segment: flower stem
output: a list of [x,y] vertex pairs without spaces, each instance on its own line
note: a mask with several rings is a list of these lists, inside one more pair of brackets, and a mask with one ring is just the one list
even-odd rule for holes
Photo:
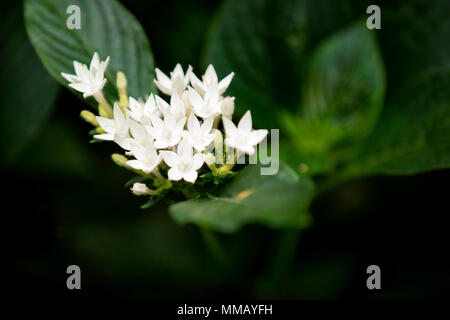
[[105,98],[102,91],[100,91],[94,95],[94,97],[98,103],[102,106],[105,112],[107,113],[108,117],[112,118],[113,116],[113,111],[110,105]]

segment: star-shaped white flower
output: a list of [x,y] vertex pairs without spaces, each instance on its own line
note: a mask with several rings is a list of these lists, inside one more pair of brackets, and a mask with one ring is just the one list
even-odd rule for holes
[[132,138],[129,139],[132,140],[128,145],[131,146],[135,143],[136,143],[142,146],[142,147],[153,146],[153,144],[154,140],[152,136],[149,132],[149,126],[144,126],[137,122],[133,120],[129,120],[129,125],[130,131]]
[[158,166],[161,161],[161,157],[157,153],[156,149],[152,145],[148,145],[144,147],[137,143],[131,143],[130,153],[137,159],[127,161],[127,165],[135,169],[140,170],[148,174],[154,170]]
[[172,113],[166,111],[164,114],[164,121],[158,117],[152,116],[151,119],[152,125],[147,128],[150,134],[155,138],[154,147],[158,149],[162,149],[174,146],[180,141],[186,120],[185,116],[177,121]]
[[124,115],[120,107],[115,103],[113,111],[113,119],[106,118],[97,116],[96,118],[99,125],[106,133],[102,134],[94,135],[94,138],[101,140],[113,141],[123,148],[129,151],[129,137],[130,139],[129,130],[129,121]]
[[207,68],[205,73],[202,78],[202,82],[193,72],[188,70],[190,81],[193,87],[203,96],[208,90],[210,86],[216,85],[219,91],[219,95],[222,95],[226,90],[230,84],[235,73],[231,73],[219,82],[216,72],[213,66],[210,64]]
[[74,68],[76,74],[74,75],[65,73],[61,73],[61,76],[65,78],[69,82],[69,86],[78,91],[83,93],[83,97],[85,98],[90,96],[94,96],[100,92],[101,92],[107,80],[104,77],[105,68],[106,69],[110,59],[110,56],[104,61],[100,61],[99,57],[97,52],[95,52],[91,61],[89,70],[86,65],[76,61],[73,62]]
[[168,172],[168,176],[169,180],[178,181],[182,179],[191,183],[194,183],[196,180],[198,175],[197,170],[201,168],[204,162],[204,154],[200,153],[193,154],[193,148],[191,144],[187,140],[183,139],[180,143],[177,148],[177,152],[167,151],[161,151],[160,153],[164,161],[170,168]]
[[133,119],[143,124],[150,124],[150,119],[152,115],[160,116],[160,112],[157,106],[154,95],[150,93],[150,95],[145,103],[142,103],[130,96],[129,99],[129,106],[128,115]]
[[222,102],[219,98],[219,94],[218,90],[217,85],[213,85],[208,88],[203,98],[196,90],[190,87],[188,89],[189,98],[192,105],[193,111],[196,115],[204,119],[220,115],[221,111],[221,106]]
[[160,91],[168,95],[172,95],[173,91],[181,95],[186,88],[189,82],[189,75],[191,72],[192,67],[189,67],[185,75],[180,64],[177,64],[173,71],[170,74],[170,78],[163,73],[160,69],[156,68],[155,70],[157,79],[154,80],[155,84],[156,84]]
[[170,105],[158,96],[157,102],[160,110],[163,114],[169,112],[174,116],[177,121],[181,119],[186,116],[186,109],[184,103],[180,97],[176,92],[174,92],[171,97],[170,101]]
[[225,144],[238,150],[239,151],[252,155],[255,151],[254,147],[258,144],[265,138],[269,131],[265,129],[257,130],[252,130],[252,123],[251,114],[248,110],[241,119],[236,127],[232,121],[224,117],[222,119],[225,130],[226,136],[225,140]]
[[201,125],[199,121],[193,113],[191,113],[188,119],[187,126],[188,130],[183,132],[184,139],[188,140],[196,150],[200,152],[204,150],[209,145],[214,141],[215,135],[211,133],[212,125],[213,127],[214,117],[207,118]]

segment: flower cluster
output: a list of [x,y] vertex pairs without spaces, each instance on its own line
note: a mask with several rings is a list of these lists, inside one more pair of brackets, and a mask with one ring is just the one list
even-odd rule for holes
[[[172,187],[172,182],[183,180],[193,184],[197,181],[200,170],[209,170],[204,177],[218,176],[223,177],[230,174],[238,156],[242,154],[252,155],[255,151],[255,147],[267,136],[268,130],[253,130],[250,111],[247,111],[236,126],[232,121],[234,109],[234,97],[223,96],[235,74],[231,73],[220,81],[213,66],[209,65],[204,75],[199,80],[190,66],[185,73],[179,63],[168,76],[157,68],[155,83],[157,87],[167,98],[167,100],[151,92],[144,100],[126,95],[127,80],[122,72],[117,73],[117,87],[120,99],[111,107],[103,95],[103,88],[107,80],[104,75],[109,61],[109,57],[103,62],[95,52],[89,67],[78,62],[74,62],[75,75],[61,73],[68,82],[70,87],[82,93],[84,98],[93,97],[99,103],[99,117],[85,110],[81,113],[82,117],[96,127],[93,139],[113,141],[124,150],[124,155],[114,154],[113,158],[118,164],[138,173],[143,179],[133,184],[132,191],[137,195],[158,195]],[[225,139],[222,132],[218,127],[224,127]],[[224,159],[223,150],[226,150],[227,155]]]

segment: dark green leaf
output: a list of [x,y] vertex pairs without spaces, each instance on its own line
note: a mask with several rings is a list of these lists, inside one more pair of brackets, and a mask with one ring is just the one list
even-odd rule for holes
[[12,162],[27,143],[37,132],[47,117],[54,103],[58,88],[57,83],[46,73],[28,40],[23,23],[20,4],[15,7],[3,12],[2,28],[0,35],[1,46],[0,51],[0,56],[2,63],[2,69],[0,73],[0,86],[2,90],[0,97],[0,147],[2,151],[0,162]]
[[[105,75],[108,81],[105,88],[106,96],[110,101],[118,99],[115,84],[115,79],[117,71],[123,71],[128,79],[128,93],[135,98],[143,97],[153,90],[153,59],[148,40],[138,21],[117,0],[25,0],[25,18],[26,26],[32,42],[43,63],[52,76],[67,87],[67,81],[61,77],[61,72],[73,73],[73,60],[89,64],[94,52],[97,51],[102,59],[111,56],[111,62]],[[66,25],[66,21],[69,15],[65,12],[70,5],[79,5],[81,12],[81,30],[69,30]]]
[[431,75],[425,74],[401,91],[386,105],[377,127],[369,139],[360,157],[351,164],[348,169],[350,174],[369,174],[374,173],[397,174],[413,174],[428,170],[450,167],[450,70],[444,69]]
[[200,226],[227,233],[234,232],[247,223],[258,223],[274,228],[304,228],[310,224],[311,218],[307,210],[313,194],[313,185],[311,181],[305,178],[300,180],[293,170],[285,165],[281,165],[278,174],[270,176],[261,176],[260,171],[261,165],[248,165],[237,174],[235,178],[223,190],[219,198],[191,200],[175,204],[170,207],[170,212],[175,221],[181,224],[194,223]]
[[225,76],[233,70],[236,74],[228,92],[236,97],[236,111],[241,114],[248,109],[252,110],[253,119],[257,126],[262,126],[268,128],[278,128],[276,119],[273,115],[274,110],[282,106],[293,106],[299,97],[301,55],[307,42],[306,29],[306,0],[287,0],[283,1],[267,0],[232,0],[226,1],[215,20],[208,38],[204,58],[204,64],[213,63],[220,76]]

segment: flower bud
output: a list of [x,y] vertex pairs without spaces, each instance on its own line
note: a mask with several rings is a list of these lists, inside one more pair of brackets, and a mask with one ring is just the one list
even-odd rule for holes
[[223,164],[223,136],[220,130],[216,129],[213,129],[212,132],[215,136],[214,141],[214,145],[216,156],[216,163],[221,164]]
[[151,190],[145,185],[147,184],[141,183],[134,183],[131,189],[132,193],[138,196],[146,195],[150,194]]
[[118,72],[117,75],[116,84],[118,89],[119,97],[119,104],[120,108],[124,111],[128,108],[128,103],[127,86],[127,82],[125,74],[122,72]]
[[123,167],[128,168],[130,167],[126,164],[128,160],[126,157],[120,154],[119,154],[116,153],[111,156],[112,159],[117,165]]
[[87,110],[83,110],[80,114],[81,117],[87,122],[96,127],[100,126],[99,125],[96,119],[96,116],[91,112]]
[[102,117],[108,118],[112,118],[112,116],[105,110],[104,106],[100,104],[98,108],[99,112],[99,115]]

